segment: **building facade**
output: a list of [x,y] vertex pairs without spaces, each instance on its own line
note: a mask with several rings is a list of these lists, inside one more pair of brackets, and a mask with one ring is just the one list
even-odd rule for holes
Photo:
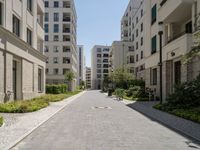
[[91,89],[91,68],[90,67],[86,67],[86,87],[87,89]]
[[0,64],[0,80],[3,82],[0,82],[0,103],[9,101],[25,99],[30,99],[45,93],[45,68],[46,58],[43,54],[43,45],[44,35],[43,24],[44,4],[42,0],[33,1],[29,0],[0,0]]
[[91,72],[92,88],[93,89],[102,89],[103,85],[104,78],[108,77],[109,71],[109,55],[111,47],[109,46],[96,45],[92,48],[91,57],[92,55],[92,60],[91,65],[92,63]]
[[45,54],[48,58],[47,63],[47,67],[46,72],[47,78],[46,83],[49,84],[61,84],[65,82],[65,76],[64,76],[66,72],[71,71],[76,75],[75,79],[73,80],[72,89],[76,89],[75,88],[77,84],[78,69],[78,65],[77,57],[78,59],[77,45],[77,41],[76,37],[77,33],[77,19],[74,1],[72,0],[59,0],[55,1],[49,0],[45,0],[45,26],[44,24],[45,32]]
[[[121,43],[124,42],[124,45],[128,45],[129,49],[123,57],[127,60],[127,69],[138,79],[143,79],[146,83],[146,87],[151,89],[159,98],[160,94],[160,68],[159,64],[160,60],[160,45],[162,48],[162,78],[163,88],[162,86],[163,99],[166,99],[174,90],[174,85],[180,83],[192,80],[198,76],[200,72],[200,60],[199,56],[194,57],[191,62],[186,64],[184,62],[183,56],[187,54],[200,40],[197,36],[200,30],[200,2],[197,0],[176,0],[178,1],[170,0],[130,0],[129,4],[122,18],[121,25]],[[123,62],[113,58],[113,55],[122,54],[123,48],[119,46],[116,48],[115,43],[111,51],[111,58],[112,66],[117,66],[113,64],[122,64]],[[159,31],[162,31],[162,41],[160,44],[160,38]],[[116,54],[112,53],[116,52]]]
[[79,45],[77,46],[78,58],[78,73],[77,84],[80,85],[81,81],[84,81],[85,83],[86,77],[85,73],[86,75],[85,61],[84,50],[84,46],[83,45]]

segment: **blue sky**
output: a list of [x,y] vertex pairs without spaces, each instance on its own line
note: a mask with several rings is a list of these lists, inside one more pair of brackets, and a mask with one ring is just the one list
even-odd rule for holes
[[77,41],[79,45],[84,45],[85,51],[86,60],[86,64],[87,66],[91,66],[91,53],[90,55],[91,50],[94,45],[111,45],[114,40],[120,40],[120,22],[126,8],[128,4],[129,0],[75,0],[76,5],[76,9],[78,18]]

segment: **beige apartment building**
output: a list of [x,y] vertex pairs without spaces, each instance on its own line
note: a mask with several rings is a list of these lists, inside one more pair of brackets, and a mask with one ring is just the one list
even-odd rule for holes
[[91,68],[90,67],[86,67],[86,87],[87,89],[91,89]]
[[91,62],[91,75],[92,89],[102,89],[103,85],[104,78],[107,77],[108,77],[109,71],[109,60],[110,46],[96,45],[92,48],[91,57],[92,61]]
[[43,24],[44,4],[43,0],[22,0],[0,0],[0,64],[0,103],[9,101],[25,99],[30,99],[45,93],[45,66],[46,58],[43,54],[43,45],[44,35]]
[[[121,42],[114,42],[111,51],[111,64],[113,68],[124,63],[120,60],[127,60],[127,69],[138,79],[142,79],[146,81],[146,87],[151,89],[159,98],[160,92],[160,68],[159,64],[160,58],[160,40],[159,31],[163,31],[162,40],[162,78],[163,88],[162,86],[163,99],[173,92],[175,84],[191,80],[195,78],[200,72],[200,58],[198,57],[193,58],[192,62],[188,64],[184,64],[183,56],[188,53],[197,42],[194,35],[198,34],[200,30],[200,1],[196,0],[147,0],[130,0],[129,4],[122,18],[121,25]],[[124,59],[114,59],[118,54],[122,55],[123,50],[126,55],[123,55]],[[123,47],[119,46],[124,42]],[[127,48],[123,49],[125,44]]]
[[72,86],[72,90],[74,90],[77,84],[78,68],[78,64],[77,57],[78,59],[77,46],[77,41],[76,37],[77,33],[77,19],[74,1],[72,0],[58,0],[54,1],[50,0],[46,0],[44,1],[45,5],[45,26],[44,24],[45,30],[45,55],[48,57],[47,62],[46,77],[47,75],[46,83],[49,84],[61,84],[65,82],[65,76],[64,76],[66,72],[71,71],[75,74],[76,77],[74,78]]

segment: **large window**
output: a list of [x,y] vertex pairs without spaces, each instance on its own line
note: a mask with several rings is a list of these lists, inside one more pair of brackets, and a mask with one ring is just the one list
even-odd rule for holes
[[70,64],[71,62],[70,58],[66,57],[63,57],[63,64]]
[[53,37],[53,41],[59,41],[59,36],[58,35],[54,35]]
[[49,2],[47,1],[45,1],[45,7],[48,8],[49,6]]
[[59,46],[54,46],[53,48],[53,52],[56,53],[60,52],[59,51]]
[[47,24],[45,24],[44,30],[45,28],[45,33],[48,33],[49,31],[49,25]]
[[42,81],[42,69],[39,68],[38,71],[38,92],[42,92],[42,84],[43,86]]
[[155,4],[152,9],[151,12],[151,23],[154,24],[156,22],[157,18],[157,8],[156,4]]
[[30,45],[32,45],[32,31],[31,30],[27,28],[27,43]]
[[58,33],[59,31],[59,24],[54,24],[54,33]]
[[70,52],[70,46],[63,46],[63,52]]
[[58,64],[58,57],[54,57],[53,60],[54,64]]
[[54,13],[54,22],[58,22],[59,20],[59,13]]
[[49,36],[47,35],[45,35],[45,41],[49,41]]
[[32,0],[27,0],[27,7],[28,11],[32,12]]
[[156,53],[157,49],[157,36],[156,35],[152,38],[151,43],[151,54],[152,54]]
[[59,6],[59,2],[58,1],[54,1],[54,8],[58,8]]
[[3,5],[0,1],[0,25],[3,25]]
[[49,20],[49,13],[45,13],[45,22],[48,22]]
[[58,68],[54,68],[53,70],[53,74],[56,75],[58,75],[59,71],[59,69]]
[[151,84],[153,85],[157,85],[157,68],[153,68],[155,69],[151,69]]
[[13,33],[20,37],[20,21],[17,17],[13,15]]

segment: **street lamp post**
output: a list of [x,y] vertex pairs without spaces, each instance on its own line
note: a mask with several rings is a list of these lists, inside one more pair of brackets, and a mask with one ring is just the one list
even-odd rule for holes
[[160,42],[160,56],[159,54],[160,59],[159,63],[160,71],[160,104],[164,103],[163,102],[163,94],[162,87],[163,89],[162,78],[162,64],[163,66],[162,61],[162,43],[163,29],[163,22],[159,22],[159,33],[158,31]]

